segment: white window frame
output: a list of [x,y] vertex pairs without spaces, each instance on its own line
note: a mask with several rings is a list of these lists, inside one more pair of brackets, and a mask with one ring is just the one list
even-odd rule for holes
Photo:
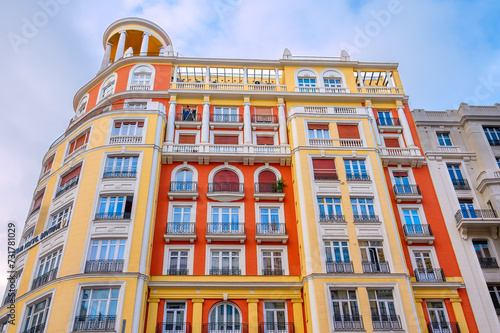
[[47,332],[46,328],[51,315],[51,311],[52,311],[55,293],[55,288],[39,295],[36,298],[24,303],[20,318],[19,325],[19,332],[24,332],[26,329],[25,325],[27,317],[27,313],[28,307],[33,306],[38,303],[46,299],[50,298],[50,302],[48,310],[47,310],[44,323],[46,324],[45,329],[41,332]]
[[212,251],[240,251],[239,258],[239,268],[241,271],[241,276],[246,275],[246,266],[245,245],[224,245],[206,244],[206,254],[205,271],[205,275],[210,275],[211,263],[211,255]]
[[437,269],[441,267],[438,260],[435,250],[436,249],[432,246],[409,246],[408,249],[410,254],[410,258],[412,265],[413,269],[417,269],[418,267],[416,263],[415,252],[428,252],[430,253],[430,257],[433,268]]
[[[75,118],[76,118],[83,114],[87,111],[88,107],[89,98],[89,94],[87,93],[81,98],[79,103],[76,109],[76,113]],[[85,104],[84,108],[82,108],[84,102]]]
[[184,314],[183,323],[187,322],[187,304],[186,300],[174,300],[168,299],[164,301],[163,316],[163,321],[165,324],[166,320],[167,313],[166,308],[168,303],[183,303],[185,306],[184,310]]
[[[99,90],[98,101],[99,101],[115,93],[115,90],[118,77],[117,73],[113,73],[103,80],[101,85],[100,86]],[[104,95],[104,91],[109,87],[111,87],[110,92]]]
[[[404,148],[406,147],[403,139],[403,136],[398,134],[381,134],[382,140],[383,138],[384,145],[385,147],[385,139],[397,139],[399,143],[399,149],[400,148]],[[389,148],[398,148],[398,147],[386,147]]]
[[167,222],[173,222],[174,216],[174,208],[178,207],[182,207],[191,208],[190,216],[190,220],[189,222],[195,223],[196,221],[197,206],[197,202],[182,201],[170,201],[169,204],[168,209],[168,213]]
[[216,131],[210,131],[210,143],[213,144],[214,144],[214,138],[216,135],[233,136],[237,136],[238,138],[238,144],[241,145],[243,144],[243,132],[239,130],[235,131],[228,131],[218,130]]
[[[114,240],[118,243],[115,244],[116,248],[113,258],[109,258],[109,253],[110,243],[107,244],[106,256],[103,260],[123,260],[124,264],[127,256],[128,240],[127,238],[113,238],[115,237],[107,238],[100,237],[98,238],[91,238],[89,242],[88,251],[86,258],[86,261],[93,260],[101,260],[99,257],[99,254],[102,248],[102,241],[106,241],[110,242]],[[91,254],[93,246],[93,241],[99,241],[96,254],[97,258],[91,259]],[[119,259],[118,256],[120,244],[119,244],[123,239],[125,242],[123,249],[123,258]]]
[[421,204],[399,204],[397,205],[398,209],[398,212],[400,216],[401,223],[405,225],[405,222],[403,210],[417,210],[420,221],[420,225],[428,225],[427,221],[423,207]]
[[[285,306],[283,310],[285,314],[285,323],[288,323],[288,309],[287,300],[264,300],[262,310],[263,308],[262,316],[263,314],[263,323],[266,323],[266,309],[265,307],[266,303],[284,303]],[[273,329],[268,331],[275,332],[281,332],[281,330],[276,330]]]
[[151,65],[146,63],[139,63],[130,69],[127,85],[127,90],[131,90],[130,89],[133,84],[134,80],[134,71],[140,67],[146,67],[150,69],[151,73],[150,82],[149,87],[150,85],[150,90],[154,90],[155,74],[155,70],[154,66]]
[[279,145],[278,133],[275,131],[252,131],[253,141],[254,145],[257,145],[257,137],[273,137],[273,141],[274,141],[273,145]]
[[172,170],[171,175],[171,181],[176,181],[176,177],[178,172],[183,170],[185,169],[191,171],[192,175],[192,180],[193,182],[197,182],[198,180],[198,172],[195,166],[191,165],[186,162],[185,162],[182,164],[177,166]]
[[[175,133],[174,142],[177,144],[179,144],[179,136],[182,135],[195,135],[195,144],[200,144],[200,131],[198,130],[176,130]],[[218,131],[217,133],[219,133]]]
[[[87,146],[85,149],[86,151],[92,137],[93,124],[81,130],[70,138],[67,142],[64,157],[67,159],[69,155],[70,156],[74,155],[75,151],[76,151],[80,148],[76,148],[72,153],[69,153],[72,143],[76,141],[80,136],[85,135],[88,131],[88,139],[87,143],[85,143],[80,147]],[[65,161],[63,163],[67,161],[68,160],[63,160]]]
[[415,184],[416,184],[416,180],[415,179],[411,168],[400,168],[390,167],[388,168],[391,182],[392,185],[395,185],[395,178],[393,174],[395,172],[406,172],[408,176],[408,178],[410,185]]
[[[63,257],[63,251],[62,247],[59,248],[50,252],[42,254],[38,259],[35,266],[33,277],[33,279],[35,279],[41,275],[37,274],[39,273],[41,267],[42,261],[44,266],[43,267],[45,271],[48,263],[47,258],[50,256],[56,255],[57,259],[56,265],[50,269],[58,269],[60,268]],[[46,271],[44,274],[47,273]]]
[[261,218],[260,210],[263,208],[266,209],[278,209],[279,221],[280,224],[285,224],[284,204],[282,203],[260,203],[256,202],[255,205],[255,219],[256,223],[262,223]]
[[[332,88],[330,87],[326,87],[324,84],[324,79],[340,79],[341,83],[341,88],[347,88],[345,75],[342,71],[334,68],[325,68],[318,74],[321,78],[319,86],[328,88]],[[333,75],[328,76],[329,73],[332,73]],[[333,87],[333,89],[337,88],[339,87]]]
[[194,244],[190,245],[165,245],[164,250],[164,256],[162,272],[163,275],[167,275],[169,267],[169,257],[170,251],[187,251],[188,253],[188,261],[187,263],[188,275],[193,275],[194,263]]
[[220,165],[211,170],[208,177],[208,182],[212,184],[214,176],[220,171],[225,170],[229,170],[235,172],[238,176],[238,182],[242,184],[244,184],[244,176],[240,169],[234,166],[230,165]]
[[262,274],[263,266],[263,252],[265,251],[269,251],[273,252],[274,251],[278,251],[282,252],[282,268],[284,271],[284,276],[290,275],[289,271],[288,254],[287,250],[287,246],[275,245],[257,245],[257,253],[258,259],[257,264],[258,274],[256,275],[264,275]]
[[[64,227],[68,225],[71,221],[73,212],[74,204],[72,201],[71,203],[66,205],[63,207],[56,210],[50,214],[48,218],[46,223],[45,230],[52,227],[54,225],[51,225],[56,216],[59,220],[59,215],[69,209],[69,211],[66,218],[62,220],[61,221],[61,227]],[[59,223],[58,221],[56,224]]]

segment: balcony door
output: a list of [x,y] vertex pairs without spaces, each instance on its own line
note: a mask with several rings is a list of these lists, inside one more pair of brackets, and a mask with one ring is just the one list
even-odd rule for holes
[[167,302],[165,306],[165,321],[162,333],[182,333],[186,331],[184,324],[185,320],[185,310],[186,304],[182,302]]
[[430,321],[430,325],[432,329],[431,333],[452,333],[452,331],[448,318],[446,310],[442,301],[427,301],[426,304]]
[[477,216],[475,211],[474,208],[472,200],[461,200],[459,201],[460,207],[460,209],[462,213],[463,218],[476,218]]
[[209,333],[238,333],[242,332],[241,315],[239,308],[235,305],[231,303],[222,303],[214,306],[211,310],[209,316]]
[[285,302],[265,302],[264,304],[265,320],[263,333],[287,333],[286,316],[286,311]]
[[396,186],[396,190],[397,194],[412,194],[409,178],[407,172],[393,172],[394,182]]
[[437,279],[436,273],[434,269],[432,261],[430,252],[423,252],[414,252],[416,267],[415,276],[416,274],[417,281],[436,281]]

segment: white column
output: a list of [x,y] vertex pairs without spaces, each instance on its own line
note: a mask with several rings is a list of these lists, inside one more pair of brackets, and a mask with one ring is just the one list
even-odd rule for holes
[[115,56],[115,62],[123,57],[125,45],[125,42],[127,34],[125,30],[119,31],[120,35],[119,39]]
[[209,142],[209,114],[210,102],[204,101],[203,104],[202,126],[201,129],[201,143],[204,144],[208,144]]
[[279,85],[280,85],[279,76],[279,69],[277,68],[275,68],[275,77],[276,83],[274,84]]
[[381,146],[381,139],[377,124],[376,123],[376,122],[373,111],[373,106],[371,105],[369,105],[365,107],[367,108],[374,132],[376,140],[377,146]]
[[174,139],[174,131],[175,123],[174,125],[175,118],[175,114],[176,106],[177,102],[175,100],[169,102],[169,110],[167,120],[167,125],[166,142],[169,143],[173,143]]
[[166,47],[162,46],[158,48],[159,50],[159,55],[162,56],[169,56],[165,54],[165,48]]
[[360,87],[364,87],[364,80],[362,78],[361,74],[361,70],[357,70],[358,78],[359,84],[360,82]]
[[285,104],[283,103],[278,103],[278,113],[279,127],[280,145],[284,145],[288,144],[287,135],[287,126],[286,122],[285,109],[284,111]]
[[248,68],[246,67],[243,68],[244,72],[244,82],[243,82],[245,85],[248,84]]
[[244,144],[251,144],[252,142],[251,120],[250,108],[251,104],[250,102],[245,102],[243,103],[244,109]]
[[109,64],[110,60],[112,43],[107,43],[101,66],[100,71],[104,70],[105,68],[109,66]]
[[388,83],[388,87],[395,87],[393,80],[391,78],[392,72],[388,70],[387,72],[386,70],[386,74]]
[[145,32],[144,31],[143,35],[140,52],[140,55],[146,55],[148,50],[148,45],[150,34],[151,33]]
[[406,118],[404,111],[404,107],[400,105],[397,106],[398,117],[400,122],[403,127],[403,135],[405,140],[408,147],[415,147],[410,128]]
[[205,83],[209,83],[210,71],[210,67],[208,66],[206,66],[206,72],[205,79]]
[[178,65],[176,65],[174,66],[173,81],[175,83],[177,83],[177,79]]

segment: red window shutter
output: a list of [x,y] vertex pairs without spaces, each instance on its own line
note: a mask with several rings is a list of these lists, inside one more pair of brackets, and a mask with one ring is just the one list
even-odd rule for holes
[[41,206],[43,200],[44,194],[44,190],[35,200],[33,205],[33,209],[35,209]]
[[196,142],[196,135],[192,135],[180,134],[179,137],[178,143],[181,144],[195,144]]
[[337,125],[339,134],[339,138],[346,139],[359,139],[360,137],[358,127],[357,125],[345,125],[339,124]]
[[335,160],[333,159],[313,159],[312,161],[314,170],[330,170],[335,171],[336,169],[335,164]]
[[115,127],[116,128],[120,128],[122,124],[121,122],[115,122],[114,128]]
[[138,122],[137,125],[139,127],[144,127],[144,122]]
[[408,173],[406,172],[393,172],[393,176],[396,177],[408,177]]
[[225,182],[234,183],[239,183],[239,179],[238,175],[234,172],[230,170],[222,170],[218,172],[214,175],[213,182],[216,183],[221,183]]
[[61,181],[60,186],[64,185],[66,183],[73,178],[79,175],[81,171],[81,164],[80,166],[73,170],[68,173],[61,178]]
[[238,136],[222,135],[215,135],[214,138],[214,144],[222,144],[233,145],[237,145],[239,144],[238,140]]
[[255,114],[258,115],[264,115],[268,116],[273,114],[272,109],[271,107],[255,107]]
[[47,163],[44,168],[44,173],[48,172],[51,168],[54,160],[54,158],[51,158]]
[[268,136],[258,136],[256,137],[257,141],[257,145],[274,145],[274,137]]
[[329,130],[329,128],[328,124],[308,124],[308,129],[312,130],[315,129],[325,130]]
[[259,173],[258,180],[259,183],[276,183],[276,176],[272,171],[266,170]]
[[400,147],[399,142],[400,141],[396,138],[384,138],[385,146],[388,147]]

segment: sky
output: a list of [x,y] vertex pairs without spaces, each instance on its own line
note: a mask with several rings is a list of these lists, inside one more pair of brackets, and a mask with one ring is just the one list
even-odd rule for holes
[[103,54],[102,36],[108,25],[121,18],[135,16],[151,20],[163,28],[171,38],[175,50],[184,56],[205,57],[280,59],[285,48],[289,48],[293,55],[338,56],[343,48],[349,52],[352,60],[399,63],[399,70],[411,109],[443,110],[457,108],[461,102],[477,105],[492,105],[500,101],[500,0],[473,1],[469,0],[350,0],[178,0],[170,1],[142,0],[85,0],[42,0],[36,1],[2,0],[0,6],[0,60],[3,64],[0,85],[1,108],[0,155],[3,161],[0,171],[0,295],[4,291],[7,275],[7,223],[16,223],[19,240],[41,169],[41,161],[49,146],[65,129],[74,113],[73,98],[78,89],[94,77],[100,66]]

